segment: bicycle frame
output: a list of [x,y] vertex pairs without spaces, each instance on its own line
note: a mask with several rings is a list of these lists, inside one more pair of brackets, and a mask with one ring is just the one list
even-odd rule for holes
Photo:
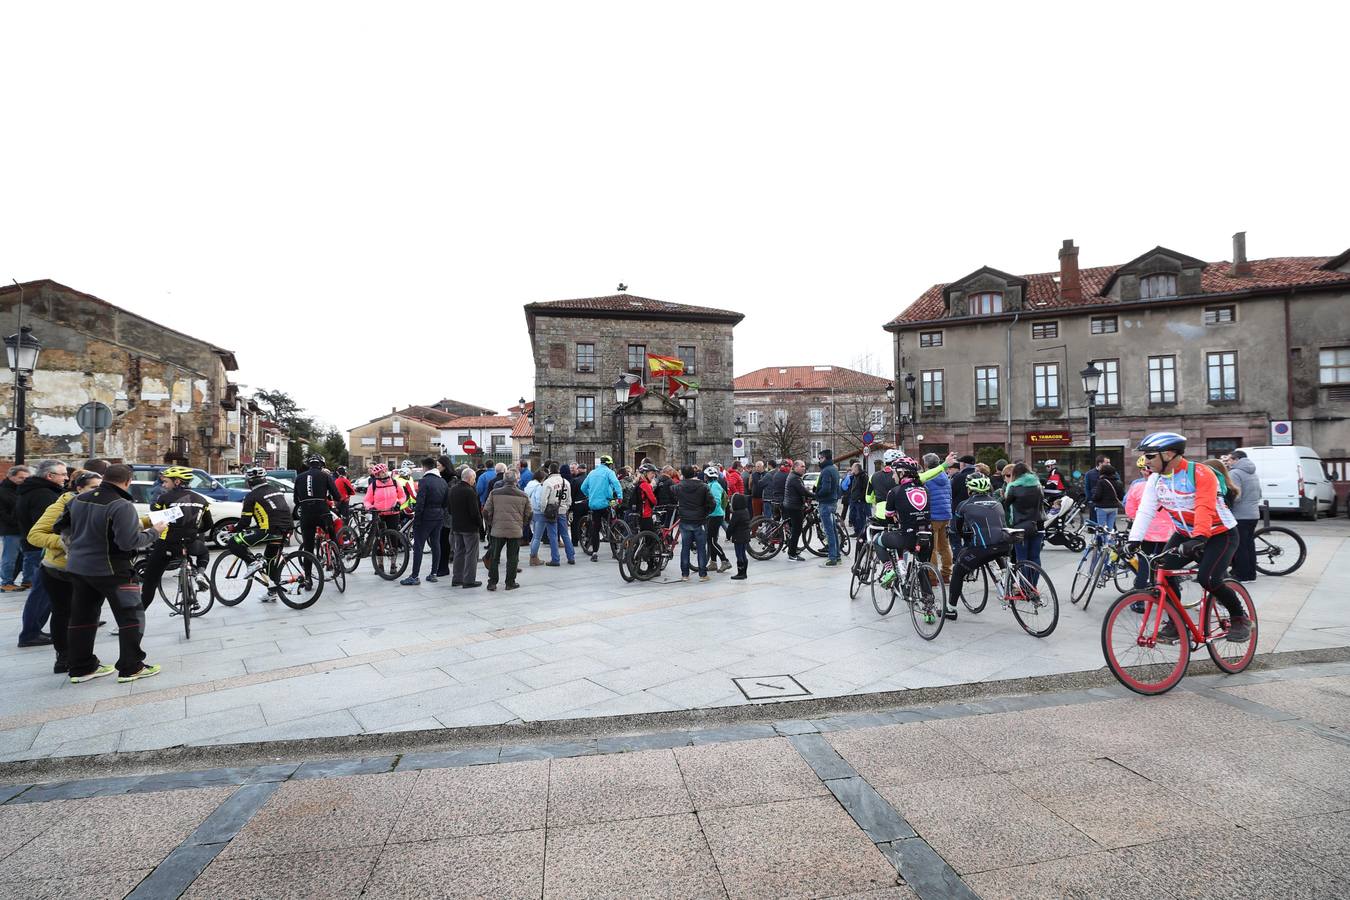
[[[1149,648],[1156,647],[1158,633],[1162,625],[1163,615],[1170,599],[1174,609],[1170,615],[1180,634],[1180,627],[1184,624],[1193,651],[1204,645],[1210,640],[1204,635],[1200,625],[1193,621],[1168,581],[1172,577],[1192,577],[1196,575],[1197,569],[1181,569],[1173,570],[1157,570],[1157,592],[1145,601],[1145,611],[1142,617],[1137,641],[1139,646]],[[1217,601],[1209,591],[1205,589],[1199,609],[1199,622],[1205,622],[1210,606]],[[1178,613],[1181,621],[1177,621]]]

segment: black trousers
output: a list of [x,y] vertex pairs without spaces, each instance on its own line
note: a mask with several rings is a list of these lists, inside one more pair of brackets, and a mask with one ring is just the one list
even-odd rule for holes
[[[788,548],[789,556],[797,556],[799,552],[799,543],[802,538],[802,534],[805,510],[801,508],[792,509],[783,508],[782,513],[788,524],[789,535],[788,540]],[[778,510],[777,505],[774,510]]]
[[1238,520],[1238,545],[1232,561],[1232,577],[1241,580],[1254,580],[1257,574],[1256,567],[1256,554],[1254,540],[1254,532],[1260,524],[1260,519]]
[[727,555],[720,545],[719,538],[724,519],[720,517],[711,517],[706,520],[708,551],[709,564],[720,561],[730,563]]
[[520,538],[504,538],[492,537],[490,541],[488,575],[488,585],[498,584],[500,560],[504,548],[507,559],[506,582],[509,585],[515,584],[518,570],[520,542]]
[[453,554],[451,540],[451,530],[448,522],[444,522],[439,534],[439,545],[440,549],[439,564],[434,570],[434,574],[438,577],[450,576],[453,559]]
[[73,586],[70,577],[62,570],[44,565],[42,575],[50,600],[51,610],[49,626],[57,661],[63,663],[68,661],[69,626],[72,604]]
[[950,578],[949,594],[947,602],[949,607],[955,607],[962,596],[965,576],[989,562],[996,561],[1001,570],[1007,566],[1006,558],[1012,550],[1012,543],[1003,543],[990,547],[980,548],[967,543],[960,551],[954,551],[954,562]]
[[[1219,601],[1233,618],[1246,618],[1246,610],[1236,592],[1223,583],[1237,549],[1239,536],[1234,528],[1219,534],[1213,535],[1208,538],[1196,566],[1196,581]],[[1175,533],[1170,539],[1157,563],[1158,569],[1181,569],[1190,564],[1191,560],[1173,551],[1193,538],[1181,533]],[[1172,578],[1168,581],[1174,593],[1180,596],[1180,588]]]
[[316,530],[321,530],[331,539],[336,541],[336,537],[332,517],[326,506],[320,507],[318,503],[310,502],[303,505],[299,517],[301,532],[302,549],[309,553],[316,555]]
[[[179,548],[160,541],[149,552],[144,569],[141,591],[142,607],[146,609],[153,603],[157,588],[170,562],[178,556]],[[189,551],[194,557],[198,570],[204,572],[209,564],[209,552],[204,541],[198,540],[190,544]]]
[[68,660],[71,677],[90,674],[101,665],[94,651],[99,618],[103,602],[107,601],[118,628],[119,656],[116,665],[119,676],[130,676],[144,667],[145,654],[141,646],[145,622],[145,612],[141,605],[140,587],[128,576],[86,576],[71,574],[72,596],[69,629]]
[[424,547],[429,546],[431,551],[430,574],[435,574],[440,568],[442,564],[441,547],[441,535],[443,523],[441,520],[431,521],[423,520],[414,522],[413,531],[413,564],[411,576],[416,577],[420,575],[421,565],[424,553]]

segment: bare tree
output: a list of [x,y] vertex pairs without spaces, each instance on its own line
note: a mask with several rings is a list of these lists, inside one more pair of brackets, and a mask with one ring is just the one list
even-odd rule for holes
[[766,428],[761,432],[768,450],[775,459],[791,458],[796,459],[804,455],[803,430],[789,411],[782,411],[782,416],[775,414],[769,421]]
[[[875,442],[890,445],[894,438],[893,410],[885,395],[884,389],[874,390],[867,389],[841,396],[835,401],[833,429],[839,446],[835,448],[836,457],[865,448],[861,436],[868,431],[874,431]],[[883,410],[883,425],[878,427],[874,425],[873,410]]]

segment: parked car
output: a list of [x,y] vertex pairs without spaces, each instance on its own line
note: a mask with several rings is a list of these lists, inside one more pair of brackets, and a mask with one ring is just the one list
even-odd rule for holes
[[[247,494],[246,490],[228,488],[203,470],[193,468],[194,477],[188,486],[193,490],[212,500],[241,502]],[[159,474],[168,466],[162,465],[132,464],[133,479],[146,481],[158,485]]]
[[295,470],[287,469],[273,469],[267,471],[267,475],[271,478],[288,484],[293,488],[299,474]]
[[1261,446],[1241,448],[1254,463],[1261,486],[1263,501],[1268,503],[1272,511],[1296,512],[1308,519],[1315,519],[1319,513],[1335,514],[1336,495],[1333,482],[1326,472],[1320,456],[1312,447],[1292,446]]
[[[247,493],[249,489],[244,475],[236,473],[210,476],[227,489],[239,489]],[[268,480],[290,493],[294,489],[294,482],[289,482],[269,475]]]
[[[209,534],[204,535],[211,546],[223,547],[233,528],[238,525],[241,515],[242,504],[236,501],[224,500],[211,500],[210,511],[213,520],[213,524]],[[159,493],[160,484],[156,481],[144,480],[133,480],[130,486],[130,491],[138,513],[143,516],[148,515],[150,505]]]

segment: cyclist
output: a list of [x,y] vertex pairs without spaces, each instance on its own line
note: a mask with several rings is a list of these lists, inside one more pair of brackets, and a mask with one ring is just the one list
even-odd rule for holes
[[390,474],[388,467],[380,462],[370,467],[370,477],[364,502],[365,508],[373,511],[379,516],[382,528],[398,530],[400,525],[401,509],[406,502],[407,496],[403,488]]
[[[883,586],[889,586],[897,574],[896,566],[902,552],[913,552],[922,562],[928,562],[931,552],[931,544],[920,543],[919,531],[928,531],[931,527],[927,490],[919,482],[919,463],[911,457],[900,457],[892,460],[892,472],[899,477],[899,483],[888,492],[885,501],[885,518],[898,527],[878,533],[875,545],[886,552],[887,560],[880,575]],[[931,594],[931,585],[923,578],[925,595]]]
[[331,540],[337,541],[329,504],[341,502],[341,496],[332,478],[324,469],[324,457],[312,453],[305,461],[307,468],[296,480],[293,495],[293,509],[301,529],[302,548],[308,553],[315,554],[316,528],[324,531]]
[[406,461],[394,472],[394,479],[403,491],[405,498],[400,506],[402,512],[409,515],[416,501],[417,489],[416,483],[412,478],[412,468]]
[[[1137,544],[1147,538],[1154,517],[1161,509],[1169,516],[1176,530],[1156,564],[1159,569],[1179,569],[1191,561],[1198,561],[1196,581],[1230,613],[1231,619],[1226,641],[1242,644],[1250,639],[1250,624],[1244,608],[1235,591],[1224,583],[1224,576],[1230,566],[1238,544],[1237,521],[1219,494],[1219,481],[1213,469],[1185,460],[1186,437],[1172,432],[1155,432],[1146,436],[1136,449],[1143,454],[1149,473],[1129,535],[1131,544]],[[1159,630],[1158,640],[1174,642],[1179,639],[1178,628],[1169,618]],[[1169,583],[1174,592],[1178,592],[1178,585],[1173,581]]]
[[590,518],[589,533],[591,546],[596,551],[591,554],[591,562],[598,562],[598,549],[600,544],[601,526],[608,510],[622,500],[622,489],[618,479],[613,470],[614,462],[610,455],[602,455],[598,466],[587,475],[582,485],[582,492],[586,495]]
[[871,475],[867,485],[865,499],[872,512],[873,525],[885,525],[887,513],[886,505],[889,494],[897,485],[894,469],[895,464],[904,457],[900,450],[893,448],[883,452],[883,467]]
[[[283,488],[268,479],[265,468],[253,466],[245,470],[245,481],[250,490],[242,504],[240,528],[226,545],[226,551],[248,562],[244,577],[251,577],[267,565],[269,586],[262,602],[275,601],[281,592],[278,567],[284,542],[293,525],[292,513]],[[265,543],[264,559],[259,559],[250,552],[251,548]]]
[[[208,499],[187,488],[194,477],[193,469],[173,464],[160,472],[162,490],[150,506],[150,511],[160,511],[177,508],[181,516],[171,523],[148,553],[141,588],[142,607],[148,609],[152,602],[158,585],[171,560],[178,557],[185,546],[194,557],[197,568],[203,572],[209,564],[209,551],[200,534],[213,525]],[[209,582],[199,575],[199,589],[209,590]]]
[[658,532],[653,519],[657,505],[657,497],[655,487],[655,482],[658,470],[653,464],[643,463],[639,468],[639,481],[637,487],[640,497],[639,519],[640,523],[639,530],[653,532]]
[[338,513],[345,521],[348,517],[350,510],[350,499],[357,491],[348,476],[347,466],[339,466],[336,470],[336,476],[333,481],[339,496],[337,507]]
[[987,475],[975,474],[965,479],[969,497],[954,512],[949,528],[962,534],[965,539],[955,557],[951,578],[946,615],[947,620],[957,620],[956,605],[960,601],[965,576],[988,563],[996,561],[1001,569],[1006,566],[1005,558],[1015,546],[1004,525],[1006,514],[1002,503],[990,495],[992,485]]

